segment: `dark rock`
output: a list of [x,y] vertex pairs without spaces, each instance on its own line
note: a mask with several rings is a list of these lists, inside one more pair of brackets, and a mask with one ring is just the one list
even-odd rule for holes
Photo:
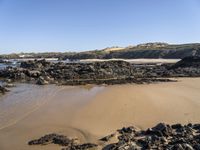
[[73,145],[69,147],[62,149],[65,150],[86,150],[93,149],[94,150],[94,147],[95,149],[98,145],[90,143],[84,143],[86,144],[77,145]]
[[161,131],[157,130],[153,130],[149,128],[149,129],[146,130],[145,134],[148,135],[155,135],[161,137],[163,136],[163,133]]
[[9,91],[6,87],[0,86],[0,93],[4,94]]
[[57,144],[63,146],[67,146],[73,144],[74,141],[69,139],[65,136],[61,135],[56,135],[58,136],[54,137],[52,143]]
[[48,83],[48,81],[44,80],[44,78],[43,77],[39,77],[36,82],[36,84],[41,85],[49,84]]
[[147,141],[149,140],[144,139],[140,139],[136,142],[144,149],[150,149],[151,147],[149,142]]
[[193,126],[192,123],[190,123],[186,126],[191,127]]
[[125,133],[135,133],[136,131],[137,130],[133,127],[124,127],[121,129],[117,131],[122,134]]
[[180,124],[175,124],[171,126],[173,129],[179,129],[184,127]]
[[[157,73],[153,72],[153,70],[159,70],[161,75],[165,68],[160,69],[151,68],[149,71],[148,67],[137,67],[127,62],[123,61],[111,61],[105,62],[83,63],[73,63],[67,64],[62,62],[56,63],[51,63],[44,60],[35,60],[31,61],[22,62],[20,67],[9,67],[3,70],[0,70],[0,77],[7,79],[11,79],[13,81],[22,81],[20,80],[30,81],[30,78],[34,78],[34,80],[39,80],[35,83],[43,85],[48,83],[44,81],[49,81],[49,83],[57,83],[69,85],[97,84],[115,84],[134,83],[141,84],[145,83],[160,82],[168,82],[172,80],[166,79],[157,79]],[[142,74],[142,77],[137,74]]]
[[111,135],[106,136],[100,139],[101,141],[108,142],[111,138],[115,136],[115,134],[111,134]]
[[108,85],[117,84],[133,83],[140,84],[148,84],[158,82],[170,82],[175,81],[167,78],[176,77],[200,77],[200,72],[199,57],[190,57],[186,58],[174,65],[165,64],[161,65],[155,65],[149,64],[145,65],[143,64],[137,65],[133,64],[123,61],[109,61],[101,62],[79,63],[65,63],[61,62],[55,63],[47,62],[46,60],[42,60],[26,61],[21,63],[20,67],[8,67],[4,69],[0,70],[0,77],[4,80],[9,80],[12,82],[18,81],[19,82],[28,82],[35,83],[40,85],[49,84],[70,85],[100,84],[110,84]]
[[151,129],[154,131],[159,131],[165,136],[169,136],[172,132],[172,130],[170,126],[163,123],[160,123]]
[[[156,149],[160,150],[164,149],[169,150],[200,150],[200,144],[199,146],[200,141],[199,124],[190,124],[186,125],[176,124],[171,126],[163,123],[156,124],[156,126],[145,131],[141,130],[137,130],[133,127],[125,127],[121,129],[117,130],[116,136],[118,136],[118,141],[115,143],[109,143],[107,146],[106,143],[101,143],[97,144],[89,143],[81,144],[77,143],[77,139],[70,139],[65,136],[56,134],[50,134],[35,140],[29,142],[28,145],[43,145],[52,143],[57,145],[64,146],[63,150],[74,150],[99,149],[102,145],[104,150],[135,150]],[[100,140],[104,141],[108,141],[115,134],[110,135],[105,137]]]
[[45,145],[51,143],[57,144],[63,146],[67,146],[73,144],[73,142],[75,141],[71,140],[65,136],[56,134],[52,133],[54,134],[49,134],[42,137],[38,139],[34,140],[28,142],[29,145]]
[[200,57],[198,56],[188,56],[190,57],[186,57],[182,59],[182,60],[178,62],[174,65],[170,68],[176,69],[174,68],[182,68],[191,67],[195,67],[199,68],[200,66]]
[[43,60],[37,60],[31,61],[33,60],[21,62],[20,68],[21,66],[21,68],[32,69],[37,68],[39,68],[37,69],[46,67],[51,64],[49,63],[51,62],[47,62],[44,58]]
[[200,144],[196,144],[192,147],[196,150],[200,150]]
[[198,130],[200,131],[200,124],[194,124],[193,127],[193,129]]
[[177,145],[173,145],[170,149],[171,150],[185,150],[181,144],[175,144]]

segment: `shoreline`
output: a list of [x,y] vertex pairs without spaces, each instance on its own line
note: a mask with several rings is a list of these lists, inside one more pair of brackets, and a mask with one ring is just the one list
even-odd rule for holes
[[[168,82],[173,81],[168,78],[181,77],[200,77],[200,73],[199,68],[200,57],[190,57],[186,57],[176,63],[172,64],[160,64],[148,65],[150,64],[142,65],[138,65],[132,64],[128,62],[120,60],[108,61],[93,62],[87,63],[78,63],[50,62],[45,60],[33,60],[21,62],[19,66],[13,67],[8,67],[0,71],[0,78],[9,83],[16,82],[16,81],[21,82],[31,83],[41,85],[51,84],[66,85],[76,85],[97,84],[95,85],[104,84],[108,84],[106,85],[115,84],[133,83],[140,84],[156,82]],[[1,86],[0,93],[5,93],[6,89]],[[155,60],[151,61],[155,63]]]
[[[190,122],[195,123],[200,122],[199,118],[200,112],[199,110],[200,102],[198,102],[200,85],[200,78],[181,78],[179,82],[173,82],[142,85],[133,84],[102,86],[57,86],[51,85],[41,86],[25,84],[24,91],[17,87],[13,88],[18,90],[13,90],[2,97],[0,99],[1,106],[9,105],[10,100],[21,99],[22,101],[14,104],[9,110],[4,107],[6,113],[10,110],[17,111],[10,114],[13,118],[13,113],[17,116],[24,113],[26,107],[27,111],[34,106],[42,105],[40,107],[26,116],[15,124],[6,128],[0,130],[0,149],[10,149],[16,147],[16,146],[22,149],[37,149],[41,146],[28,146],[27,142],[47,134],[54,133],[65,135],[72,138],[76,137],[82,142],[80,143],[89,142],[96,143],[98,139],[110,134],[123,127],[131,126],[132,125],[144,129],[151,127],[160,122],[172,123],[181,123],[186,124]],[[42,146],[43,149],[60,149],[60,146],[50,144],[46,146]],[[12,140],[12,144],[8,144],[10,140]],[[26,100],[24,104],[23,98]],[[14,110],[13,106],[17,106]],[[2,108],[0,112],[2,115]]]

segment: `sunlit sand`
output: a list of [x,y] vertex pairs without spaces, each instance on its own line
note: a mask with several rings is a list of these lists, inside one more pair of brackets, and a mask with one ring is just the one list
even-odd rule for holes
[[183,78],[178,81],[180,82],[165,83],[161,83],[146,85],[138,85],[132,84],[108,86],[82,86],[84,87],[58,86],[51,85],[45,86],[40,86],[23,84],[19,85],[10,92],[5,95],[0,97],[0,149],[13,149],[17,147],[19,149],[60,149],[60,146],[50,145],[41,147],[39,146],[28,146],[27,143],[29,140],[37,138],[49,133],[58,133],[66,135],[70,137],[78,137],[83,142],[96,142],[99,138],[112,132],[119,128],[132,125],[144,129],[153,126],[158,122],[175,123],[179,122],[185,124],[190,122],[194,123],[200,121],[200,98],[200,78]]

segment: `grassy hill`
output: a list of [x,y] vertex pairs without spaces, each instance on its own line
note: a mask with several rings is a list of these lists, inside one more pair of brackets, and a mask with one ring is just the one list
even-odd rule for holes
[[[50,58],[55,57],[63,60],[68,59],[101,59],[122,58],[126,59],[147,58],[161,58],[176,59],[180,59],[189,56],[200,56],[200,44],[198,43],[186,44],[173,45],[165,43],[145,43],[147,44],[142,44],[135,46],[131,46],[123,48],[121,47],[116,47],[106,48],[102,50],[96,50],[81,52],[72,52],[60,53],[56,52],[52,53],[23,53],[24,56],[38,58]],[[20,54],[0,55],[0,58],[8,58],[6,59],[13,58],[20,58],[21,55],[22,57],[22,53]]]

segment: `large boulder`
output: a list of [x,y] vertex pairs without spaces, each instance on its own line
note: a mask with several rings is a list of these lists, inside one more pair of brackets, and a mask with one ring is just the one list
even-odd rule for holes
[[187,57],[183,58],[183,59],[172,66],[171,69],[182,68],[191,67],[196,68],[200,68],[200,56],[189,56],[191,57]]

